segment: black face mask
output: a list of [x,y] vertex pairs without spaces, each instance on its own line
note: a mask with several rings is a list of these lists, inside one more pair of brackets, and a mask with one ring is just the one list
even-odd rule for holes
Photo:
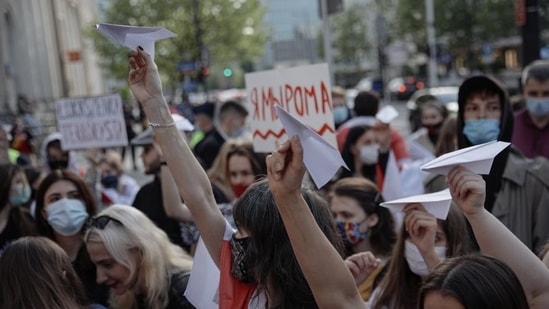
[[250,268],[248,254],[250,237],[241,238],[237,238],[233,235],[230,241],[231,251],[232,256],[233,260],[231,272],[234,277],[241,281],[248,283],[254,282],[254,279],[251,273],[249,272]]
[[49,166],[51,170],[63,169],[67,169],[68,167],[68,160],[64,159],[60,159],[62,160],[48,160],[48,166]]

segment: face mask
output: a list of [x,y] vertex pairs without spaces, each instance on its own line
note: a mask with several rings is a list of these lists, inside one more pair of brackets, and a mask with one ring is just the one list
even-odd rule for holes
[[499,124],[499,120],[489,119],[482,119],[480,120],[466,120],[465,125],[463,129],[463,133],[467,138],[473,145],[477,145],[489,142],[494,141],[498,138],[500,131]]
[[544,116],[549,115],[549,98],[527,98],[526,102],[526,106],[529,111],[535,116]]
[[[416,245],[414,245],[411,241],[407,240],[405,242],[405,257],[411,271],[415,274],[421,277],[425,276],[429,273],[428,269],[420,252]],[[435,250],[440,259],[443,260],[446,258],[446,247],[435,247]]]
[[348,222],[340,221],[336,222],[336,226],[342,238],[345,245],[349,244],[351,246],[355,245],[363,240],[367,238],[368,234],[367,232],[360,232],[360,226],[366,219],[362,220],[364,221],[358,222]]
[[242,126],[237,129],[231,134],[231,138],[238,138],[244,135],[245,130],[246,129]]
[[101,178],[101,184],[106,188],[117,188],[118,184],[118,177],[115,175],[110,175]]
[[248,187],[248,185],[238,184],[231,184],[231,188],[236,197],[239,198],[245,191]]
[[47,221],[54,230],[60,234],[66,236],[71,236],[77,234],[81,229],[88,217],[88,215],[85,206],[81,200],[64,198],[47,206],[46,210],[48,215]]
[[360,149],[360,158],[363,163],[368,165],[372,165],[377,163],[378,161],[379,149],[379,145],[375,144],[371,145],[363,146]]
[[347,120],[349,114],[349,110],[346,107],[342,106],[338,106],[333,109],[333,116],[335,124],[340,124]]
[[250,239],[249,237],[241,238],[237,238],[233,235],[230,241],[231,250],[231,254],[233,258],[231,273],[237,279],[244,282],[253,282],[254,280],[252,275],[249,271],[250,267],[248,259],[249,243]]
[[9,201],[12,206],[17,207],[18,207],[28,202],[31,196],[31,190],[29,185],[27,184],[16,184],[14,187],[14,194],[9,197]]
[[49,166],[51,170],[64,169],[66,169],[68,166],[68,160],[48,160],[48,166]]

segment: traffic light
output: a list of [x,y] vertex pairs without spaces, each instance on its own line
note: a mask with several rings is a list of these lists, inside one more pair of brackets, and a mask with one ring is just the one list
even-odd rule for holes
[[227,69],[226,67],[223,71],[223,75],[226,77],[231,77],[233,73],[232,69],[227,67]]

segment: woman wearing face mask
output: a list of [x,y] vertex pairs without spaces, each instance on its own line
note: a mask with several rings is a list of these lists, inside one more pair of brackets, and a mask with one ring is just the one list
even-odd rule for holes
[[384,276],[387,264],[396,238],[393,218],[389,210],[378,205],[383,201],[374,184],[367,179],[355,177],[350,177],[338,181],[334,184],[328,197],[330,207],[348,254],[370,251],[380,262],[379,266],[373,271],[359,287],[359,291],[362,297],[366,301]]
[[377,184],[378,188],[382,189],[385,170],[389,161],[390,151],[390,135],[379,134],[380,130],[367,126],[358,126],[352,128],[349,132],[342,151],[342,157],[349,168],[349,170],[341,168],[340,178],[351,177],[363,177],[368,179]]
[[38,233],[52,240],[65,250],[70,259],[77,274],[81,280],[88,297],[92,302],[107,305],[108,289],[105,285],[97,284],[95,278],[96,269],[89,257],[82,240],[82,233],[84,224],[88,218],[96,213],[96,205],[92,194],[82,178],[68,170],[57,170],[50,173],[42,182],[37,192],[35,217]]
[[421,123],[423,128],[425,128],[425,133],[427,137],[427,141],[423,146],[434,154],[436,145],[439,139],[440,131],[445,119],[447,118],[448,114],[446,107],[442,105],[442,103],[435,101],[428,101],[421,106]]
[[409,204],[404,209],[405,215],[404,222],[392,255],[388,272],[368,302],[369,308],[376,309],[387,308],[391,309],[402,308],[417,308],[418,294],[422,280],[435,266],[447,257],[461,256],[470,253],[470,248],[465,219],[457,207],[451,206],[446,220],[438,220],[431,214],[425,211],[421,204]]
[[0,165],[0,255],[9,243],[23,236],[32,235],[35,231],[34,223],[28,212],[21,207],[28,202],[31,196],[31,190],[24,172],[21,167],[11,164]]
[[[140,48],[130,54],[129,63],[130,67],[129,82],[133,94],[142,104],[147,117],[152,124],[158,142],[161,146],[169,167],[177,184],[178,190],[192,214],[208,252],[213,261],[219,268],[219,308],[317,308],[318,306],[295,257],[285,228],[274,201],[273,196],[266,181],[258,182],[251,185],[235,203],[233,213],[238,232],[232,229],[223,216],[216,203],[208,177],[185,142],[179,135],[175,127],[166,102],[162,95],[162,88],[157,68],[150,55]],[[310,190],[304,190],[303,196],[322,232],[334,248],[341,248],[341,241],[338,236],[328,207],[318,195]],[[212,289],[209,301],[214,297],[216,291]]]
[[99,161],[99,169],[101,174],[102,196],[102,200],[106,205],[117,204],[132,205],[136,195],[140,188],[135,179],[125,174],[122,162],[122,158],[118,152],[109,149]]
[[170,242],[166,234],[141,212],[135,208],[124,205],[112,205],[101,212],[88,223],[84,238],[89,256],[97,268],[97,282],[108,285],[111,289],[110,308],[115,309],[135,308],[140,309],[179,309],[194,308],[187,300],[184,295],[192,264],[192,259],[178,246]]

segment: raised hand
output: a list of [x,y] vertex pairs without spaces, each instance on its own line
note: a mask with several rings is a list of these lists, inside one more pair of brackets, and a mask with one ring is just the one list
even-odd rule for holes
[[368,277],[380,264],[381,260],[376,258],[370,251],[353,254],[345,259],[345,263],[352,275],[355,281],[357,286],[361,285]]
[[405,214],[404,221],[406,231],[408,232],[410,241],[416,245],[422,254],[434,252],[436,234],[437,230],[437,220],[435,216],[427,212],[423,206],[423,205],[415,203],[407,205],[403,210]]
[[305,173],[305,167],[303,161],[303,149],[297,136],[293,136],[290,140],[283,143],[279,148],[266,158],[267,172],[270,190],[275,198],[282,197],[296,193],[300,194],[302,181]]
[[389,124],[386,124],[379,121],[377,121],[373,128],[376,136],[376,140],[380,147],[379,150],[381,153],[385,153],[390,150],[391,144],[391,129]]
[[448,184],[453,200],[460,208],[465,215],[473,215],[482,212],[484,208],[486,190],[486,186],[482,177],[463,167],[457,166],[452,169],[448,175],[447,180]]
[[137,48],[139,50],[130,52],[129,63],[130,69],[128,82],[133,94],[140,103],[145,106],[150,99],[162,97],[162,87],[157,67],[150,55],[141,48]]

